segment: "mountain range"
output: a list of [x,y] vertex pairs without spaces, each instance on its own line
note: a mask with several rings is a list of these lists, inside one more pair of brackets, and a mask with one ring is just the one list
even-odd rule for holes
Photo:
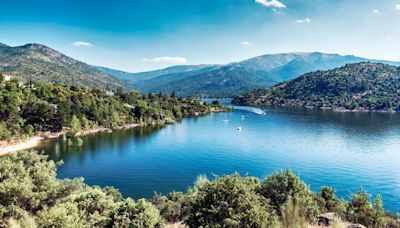
[[380,60],[374,60],[348,55],[344,56],[336,54],[330,54],[315,52],[309,53],[295,53],[275,54],[265,55],[238,62],[222,65],[193,65],[175,66],[160,70],[138,73],[130,73],[99,67],[98,69],[123,81],[135,89],[145,93],[152,92],[156,93],[160,92],[165,93],[169,93],[176,92],[177,95],[184,96],[209,97],[233,97],[260,88],[270,87],[278,83],[295,78],[305,73],[318,70],[326,70],[343,66],[348,63],[367,62],[373,62],[389,64],[398,66],[400,63]]
[[378,63],[365,63],[360,63],[348,64],[343,67],[325,71],[317,71],[305,74],[295,79],[281,83],[270,88],[260,89],[247,93],[234,99],[232,103],[244,105],[263,106],[269,105],[278,106],[293,106],[310,107],[331,108],[336,110],[381,111],[400,111],[400,68],[390,65]]
[[123,82],[112,76],[104,73],[96,68],[90,65],[66,56],[63,54],[50,48],[40,44],[27,44],[22,46],[12,47],[4,44],[0,44],[0,73],[13,76],[22,81],[27,81],[31,79],[34,81],[43,81],[55,83],[60,83],[70,85],[79,85],[102,89],[111,88],[109,89],[126,88]]
[[13,47],[0,43],[0,73],[13,76],[22,81],[39,81],[43,81],[71,85],[86,86],[94,88],[115,90],[119,88],[136,90],[143,93],[170,93],[174,92],[179,96],[204,97],[234,97],[261,88],[267,88],[279,83],[293,79],[305,73],[320,70],[327,70],[343,66],[349,63],[367,62],[382,63],[399,66],[400,63],[380,60],[372,60],[350,55],[329,54],[316,52],[304,53],[300,52],[296,53],[272,54],[260,56],[239,62],[224,64],[181,65],[153,71],[136,73],[131,73],[87,64],[69,57],[55,50],[40,44],[29,44]]

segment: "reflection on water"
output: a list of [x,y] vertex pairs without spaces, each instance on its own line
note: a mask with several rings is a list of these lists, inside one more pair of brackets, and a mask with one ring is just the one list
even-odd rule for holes
[[[190,186],[198,174],[217,175],[229,174],[236,171],[240,173],[256,176],[261,178],[277,170],[290,168],[299,173],[304,180],[316,191],[323,185],[329,185],[337,188],[338,196],[347,196],[361,187],[374,194],[382,194],[386,209],[400,211],[400,115],[387,113],[340,113],[329,110],[301,109],[266,109],[266,115],[259,115],[243,110],[236,110],[230,113],[220,113],[198,118],[186,119],[179,123],[160,128],[154,127],[131,129],[85,136],[83,147],[67,147],[55,140],[40,146],[54,160],[64,160],[64,164],[59,170],[58,175],[62,178],[83,176],[89,184],[117,186],[125,196],[131,196],[135,198],[150,197],[155,191],[165,193],[175,190],[183,191]],[[235,131],[240,125],[242,132]],[[223,123],[226,118],[230,123]]]

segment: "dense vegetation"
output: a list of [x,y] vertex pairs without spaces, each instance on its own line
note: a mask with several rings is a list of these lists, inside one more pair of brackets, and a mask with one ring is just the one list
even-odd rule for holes
[[27,82],[31,80],[34,81],[43,81],[78,86],[87,86],[93,88],[105,89],[108,88],[116,89],[121,87],[125,88],[124,83],[113,77],[100,71],[94,67],[66,56],[50,48],[40,44],[29,44],[21,46],[11,47],[0,43],[0,73],[11,75],[19,80]]
[[334,189],[327,187],[323,187],[320,193],[313,193],[309,188],[298,176],[289,171],[283,171],[275,173],[261,181],[253,177],[242,177],[238,174],[218,177],[210,182],[206,177],[200,176],[193,187],[189,189],[187,193],[173,192],[165,196],[156,194],[151,201],[143,200],[124,199],[117,189],[110,187],[86,186],[82,179],[68,179],[60,180],[56,178],[56,171],[58,164],[47,160],[47,156],[32,151],[14,153],[4,157],[0,158],[0,227],[99,227],[161,227],[168,223],[183,221],[191,227],[305,227],[309,224],[316,223],[318,214],[325,212],[335,212],[341,219],[374,228],[387,227],[400,227],[394,216],[390,216],[384,212],[380,195],[371,203],[371,196],[362,190],[352,195],[349,201],[336,198]]
[[294,106],[315,107],[332,108],[340,110],[364,110],[387,111],[400,111],[400,69],[393,66],[376,63],[358,63],[354,64],[349,64],[343,67],[326,71],[319,71],[306,74],[296,79],[283,83],[277,85],[271,88],[255,90],[240,97],[235,98],[233,102],[238,104],[261,105]]
[[[292,53],[265,55],[239,62],[222,65],[177,66],[154,71],[139,73],[129,73],[103,68],[99,69],[129,84],[138,91],[145,92],[157,92],[170,93],[175,90],[178,95],[184,96],[211,97],[233,97],[253,90],[259,88],[266,88],[281,82],[292,79],[308,72],[319,70],[326,70],[343,66],[347,63],[355,63],[369,60],[363,58],[352,56],[342,56],[335,54],[316,53]],[[399,65],[399,63],[389,62],[392,64]],[[387,61],[375,61],[385,63]]]
[[69,128],[71,132],[75,134],[82,128],[94,127],[99,126],[110,128],[114,128],[128,124],[138,123],[142,125],[171,123],[184,117],[206,114],[213,110],[223,108],[218,105],[210,105],[201,101],[178,98],[173,94],[169,96],[162,94],[153,95],[155,94],[142,95],[136,92],[124,93],[121,89],[112,95],[100,90],[81,87],[58,85],[39,82],[38,83],[22,85],[17,80],[12,80],[5,83],[0,83],[0,140],[31,136],[38,132],[60,132],[64,127]]

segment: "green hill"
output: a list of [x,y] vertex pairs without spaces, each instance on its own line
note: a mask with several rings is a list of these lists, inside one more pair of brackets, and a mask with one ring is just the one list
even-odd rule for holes
[[57,83],[79,86],[88,86],[94,88],[104,89],[108,87],[112,89],[116,89],[121,87],[126,88],[123,83],[114,77],[100,71],[94,67],[66,56],[50,48],[40,44],[27,44],[22,46],[12,47],[2,44],[0,46],[0,73],[7,75],[11,75],[22,81],[28,81],[31,79],[34,81],[41,81]]
[[232,103],[239,104],[263,106],[261,105],[294,106],[332,108],[338,110],[379,111],[400,111],[400,69],[394,66],[377,63],[363,63],[349,64],[343,67],[325,71],[319,71],[308,73],[298,78],[282,83],[270,88],[256,90],[235,98]]
[[136,92],[125,93],[120,89],[113,95],[98,89],[89,89],[85,87],[73,86],[39,82],[32,85],[23,85],[17,80],[2,82],[0,74],[0,141],[30,137],[40,132],[60,132],[66,127],[72,128],[74,118],[77,125],[85,128],[96,127],[116,128],[130,124],[151,125],[172,123],[185,117],[203,115],[215,111],[229,110],[216,104],[210,105],[202,101],[178,98],[174,96],[160,95],[142,95]]

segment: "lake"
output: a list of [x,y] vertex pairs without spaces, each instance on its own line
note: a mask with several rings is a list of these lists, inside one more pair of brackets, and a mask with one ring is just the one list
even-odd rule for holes
[[[215,175],[230,174],[234,172],[262,178],[276,171],[289,168],[300,175],[303,180],[311,186],[312,190],[318,191],[320,186],[327,185],[336,188],[338,196],[345,197],[361,188],[373,194],[382,194],[385,210],[400,211],[400,115],[384,113],[338,113],[327,110],[297,109],[264,109],[266,115],[260,115],[248,110],[235,110],[234,112],[213,114],[203,117],[186,119],[176,124],[160,128],[150,127],[116,131],[85,136],[83,147],[66,147],[56,141],[46,142],[40,148],[50,155],[51,159],[64,161],[64,165],[58,169],[58,177],[63,178],[83,177],[89,185],[114,186],[126,196],[130,196],[134,198],[151,197],[155,192],[166,193],[173,191],[184,191],[191,186],[199,174],[206,174],[210,179]],[[236,131],[239,126],[242,130]]]

